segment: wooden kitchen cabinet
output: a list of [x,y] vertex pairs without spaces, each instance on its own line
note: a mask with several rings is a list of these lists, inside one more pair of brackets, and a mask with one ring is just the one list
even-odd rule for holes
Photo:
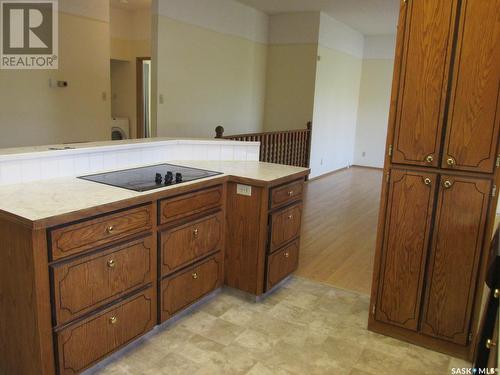
[[467,0],[463,2],[453,74],[453,80],[442,163],[442,167],[446,168],[477,172],[492,173],[496,164],[500,122],[500,116],[498,112],[500,100],[499,92],[500,86],[500,44],[498,40],[500,32],[500,22],[498,18],[500,11],[500,0]]
[[191,262],[201,258],[213,252],[221,250],[224,232],[224,216],[222,212],[213,214],[177,227],[172,228],[160,234],[161,268],[161,274],[166,275],[189,264]]
[[500,59],[498,37],[500,33],[500,0],[401,0],[392,96],[384,171],[386,177],[382,189],[369,322],[369,329],[471,361],[478,334],[478,324],[488,251],[488,240],[492,233],[497,201],[497,186],[500,182],[498,150],[499,130]]
[[140,207],[84,221],[56,228],[49,232],[49,236],[51,244],[51,256],[53,260],[56,260],[90,250],[94,248],[152,229],[152,220],[151,209],[148,205]]
[[487,180],[446,175],[442,175],[440,185],[435,217],[434,233],[430,253],[427,282],[422,321],[422,333],[459,344],[465,345],[469,339],[470,318],[472,309],[481,250],[483,246],[485,231],[485,224],[487,216],[491,190],[491,181]]
[[59,374],[77,374],[129,342],[150,331],[156,323],[156,293],[151,288],[124,301],[113,307],[66,328],[56,334],[59,353]]
[[430,236],[432,217],[429,213],[433,211],[435,193],[438,177],[435,173],[416,172],[394,169],[391,174],[389,185],[389,194],[384,236],[383,259],[382,263],[378,299],[376,306],[376,319],[416,331],[418,326],[428,243]]
[[299,240],[296,240],[288,245],[268,256],[267,261],[267,274],[266,291],[272,288],[298,268],[299,254]]
[[231,250],[226,253],[225,266],[225,284],[234,288],[258,297],[262,295],[296,270],[298,262],[302,208],[302,199],[304,178],[298,180],[286,181],[276,186],[246,186],[250,194],[244,194],[239,190],[238,183],[228,183],[228,189],[226,247]]
[[160,308],[160,315],[161,322],[168,320],[176,313],[189,306],[207,294],[222,286],[223,280],[223,258],[219,252],[218,255],[209,258],[191,267],[177,273],[162,280],[160,288],[161,289],[160,296],[161,303]]
[[497,41],[500,30],[500,23],[497,16],[500,11],[500,3],[496,0],[469,0],[423,1],[409,0],[402,6],[400,19],[404,26],[400,30],[400,72],[395,77],[397,81],[394,108],[393,124],[394,128],[390,151],[393,163],[437,167],[476,172],[493,173],[498,157],[498,140],[500,125],[499,107],[500,47]]
[[449,77],[449,70],[458,0],[409,0],[403,3],[401,10],[402,14],[400,18],[401,26],[402,57],[399,80],[397,88],[397,101],[395,109],[396,114],[394,127],[393,162],[398,163],[425,166],[438,166],[439,162],[442,132],[447,89]]
[[55,317],[58,326],[85,314],[153,281],[153,270],[156,265],[156,249],[152,247],[153,240],[149,237],[127,243],[93,255],[52,266],[51,270],[54,301]]

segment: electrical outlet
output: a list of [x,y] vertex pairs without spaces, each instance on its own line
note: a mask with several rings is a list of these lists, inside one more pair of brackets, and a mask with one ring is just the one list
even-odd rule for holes
[[252,196],[252,187],[248,185],[237,184],[237,194],[247,196]]

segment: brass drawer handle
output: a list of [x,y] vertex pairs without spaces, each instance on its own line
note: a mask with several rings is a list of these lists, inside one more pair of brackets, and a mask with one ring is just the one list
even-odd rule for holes
[[434,159],[433,155],[428,155],[425,159],[426,162],[430,164],[433,163]]
[[195,271],[193,274],[192,272],[192,278],[196,280],[197,278],[198,280],[198,275]]
[[429,178],[425,178],[424,181],[425,185],[430,185],[432,184],[432,180]]
[[451,181],[447,180],[445,182],[444,180],[443,186],[447,189],[451,188],[453,184]]
[[198,237],[199,233],[199,229],[197,228],[193,230],[193,235],[194,237]]
[[114,231],[114,227],[111,225],[107,227],[106,230],[107,233],[110,234]]
[[109,318],[109,323],[112,325],[116,324],[118,321],[117,317],[115,316],[113,316]]
[[491,349],[497,346],[497,342],[492,340],[493,339],[488,339],[486,342],[486,347],[487,349]]
[[112,269],[116,267],[116,263],[114,259],[111,259],[107,261],[107,267]]
[[499,299],[500,295],[500,289],[495,289],[493,295],[493,296],[495,299]]
[[289,258],[289,252],[285,252],[284,254],[285,258]]
[[456,162],[454,158],[453,157],[449,157],[446,162],[448,163],[446,164],[450,167],[454,167],[456,164]]
[[288,195],[291,196],[294,194],[294,191],[292,190],[288,192]]

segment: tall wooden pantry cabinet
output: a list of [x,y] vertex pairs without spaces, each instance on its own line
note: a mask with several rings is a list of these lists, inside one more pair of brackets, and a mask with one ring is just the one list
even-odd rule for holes
[[497,200],[497,186],[500,182],[499,127],[500,50],[498,37],[500,32],[500,0],[401,0],[388,135],[371,302],[369,329],[465,359],[471,359],[476,338],[480,294],[484,278],[486,252],[492,232]]

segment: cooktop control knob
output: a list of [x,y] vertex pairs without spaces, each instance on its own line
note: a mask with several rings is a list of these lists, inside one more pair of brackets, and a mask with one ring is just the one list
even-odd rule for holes
[[173,181],[173,173],[170,171],[168,171],[165,176],[165,185],[170,185]]
[[177,184],[178,183],[182,182],[183,178],[181,173],[179,172],[177,172],[175,176],[175,180]]
[[163,179],[161,174],[160,173],[156,173],[155,179],[155,183],[157,184],[161,184]]

